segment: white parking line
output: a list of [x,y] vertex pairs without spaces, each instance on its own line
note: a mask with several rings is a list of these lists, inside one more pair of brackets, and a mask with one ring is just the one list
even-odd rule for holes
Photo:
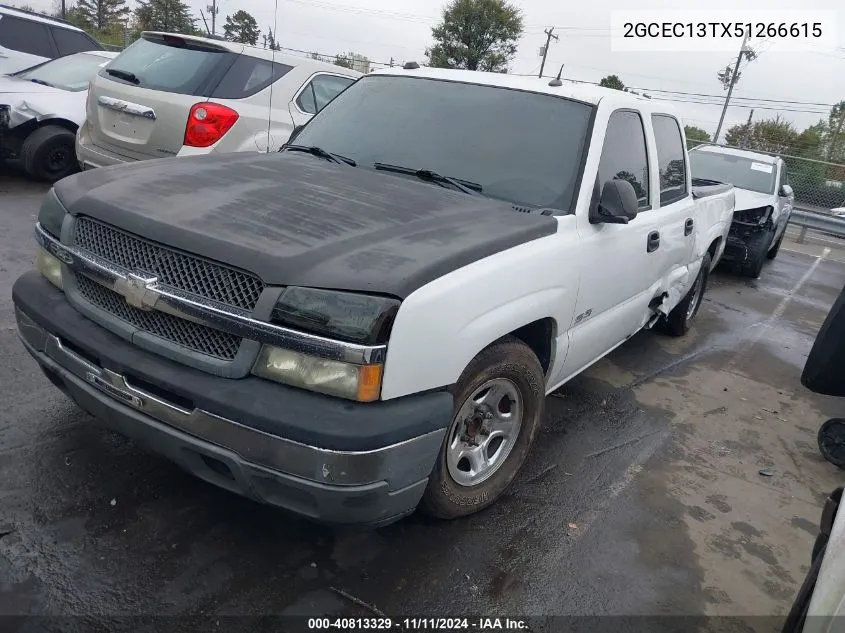
[[782,316],[795,295],[813,274],[823,260],[827,258],[831,251],[831,248],[824,248],[821,255],[817,256],[809,267],[802,276],[781,300],[770,315],[766,320],[751,326],[752,328],[756,328],[756,332],[745,342],[736,353],[728,365],[729,371],[743,355],[756,344],[771,325]]

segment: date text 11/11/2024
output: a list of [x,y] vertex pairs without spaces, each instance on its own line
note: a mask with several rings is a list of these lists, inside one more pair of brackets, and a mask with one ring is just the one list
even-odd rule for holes
[[308,630],[338,630],[342,631],[365,630],[393,630],[410,631],[421,630],[444,631],[474,631],[482,633],[505,630],[529,630],[528,623],[522,619],[489,617],[469,618],[410,618],[394,619],[383,617],[377,618],[308,618]]

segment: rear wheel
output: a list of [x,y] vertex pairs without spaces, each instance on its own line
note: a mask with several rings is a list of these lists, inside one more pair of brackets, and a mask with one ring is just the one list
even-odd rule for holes
[[489,346],[475,357],[464,371],[455,388],[453,419],[444,439],[420,506],[423,511],[439,518],[449,519],[471,514],[489,506],[498,499],[512,481],[526,458],[542,419],[545,401],[544,374],[536,355],[524,343],[509,335]]
[[35,179],[53,182],[78,171],[78,164],[75,153],[75,135],[64,127],[53,125],[48,125],[37,129],[24,140],[20,153],[21,164],[26,172]]
[[684,298],[670,313],[666,319],[664,329],[673,336],[682,336],[688,332],[691,322],[700,308],[706,288],[712,260],[709,253],[704,256],[699,273],[692,287]]

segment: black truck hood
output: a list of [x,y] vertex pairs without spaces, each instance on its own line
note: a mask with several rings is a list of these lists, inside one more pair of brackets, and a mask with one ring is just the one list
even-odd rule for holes
[[55,184],[56,195],[71,214],[90,216],[146,238],[255,273],[269,285],[294,285],[385,294],[403,298],[427,282],[502,250],[554,233],[558,224],[553,217],[515,212],[508,203],[466,194],[397,175],[340,165],[301,153],[285,152],[263,155],[235,154],[159,159],[87,171],[65,179]]

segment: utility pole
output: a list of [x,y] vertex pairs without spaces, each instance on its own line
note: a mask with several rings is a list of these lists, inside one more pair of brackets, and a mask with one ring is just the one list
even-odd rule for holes
[[754,111],[755,110],[751,109],[746,126],[746,127],[741,144],[741,146],[743,149],[747,148],[751,130],[751,123]]
[[392,68],[394,65],[394,60],[392,56],[391,55],[389,66],[390,67]]
[[61,14],[63,19],[67,18],[66,17],[66,0],[62,0],[61,3]]
[[738,77],[738,71],[742,58],[746,51],[746,43],[750,32],[746,32],[738,55],[736,61],[728,91],[722,111],[719,122],[713,141],[714,143],[718,143],[718,141],[722,126],[734,86]]
[[557,41],[559,40],[558,36],[553,34],[554,27],[549,28],[544,31],[547,37],[546,45],[543,48],[543,55],[539,74],[538,77],[542,78],[547,55],[551,39],[553,38]]
[[212,0],[212,4],[206,6],[211,15],[211,34],[213,37],[216,33],[216,16],[219,10],[217,6],[217,0]]

